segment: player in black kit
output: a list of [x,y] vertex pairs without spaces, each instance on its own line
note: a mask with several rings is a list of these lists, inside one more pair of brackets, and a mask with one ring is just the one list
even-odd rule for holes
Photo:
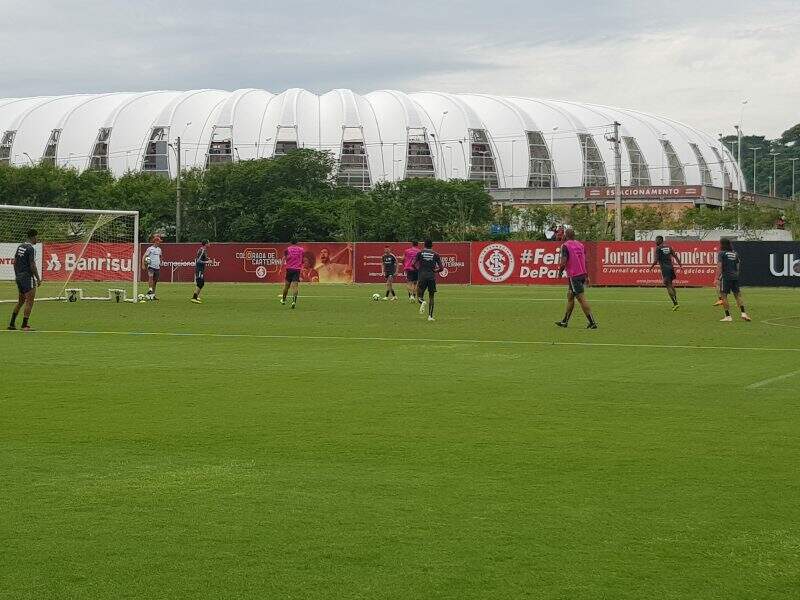
[[202,303],[199,297],[204,286],[204,273],[206,264],[210,261],[207,254],[208,240],[203,240],[200,247],[197,252],[195,266],[195,277],[196,289],[192,297],[191,301],[198,304]]
[[679,306],[675,289],[673,283],[676,277],[675,264],[682,267],[679,257],[669,245],[665,244],[663,236],[658,235],[656,239],[655,257],[651,269],[655,268],[657,264],[660,266],[663,282],[673,303],[673,311],[677,310]]
[[720,282],[720,295],[722,300],[725,316],[720,320],[723,322],[730,322],[733,320],[730,314],[728,298],[728,294],[732,293],[741,312],[741,318],[745,321],[752,321],[746,311],[740,291],[739,280],[741,265],[739,255],[734,250],[730,239],[722,239],[720,242],[720,251],[718,255],[718,262],[717,275]]
[[434,321],[434,298],[436,291],[436,275],[442,268],[442,264],[440,256],[432,248],[432,242],[429,238],[424,241],[424,248],[416,256],[414,265],[418,272],[417,297],[420,304],[420,314],[424,314],[426,303],[424,299],[424,294],[427,289],[429,296],[427,304],[428,308],[428,321]]
[[382,256],[382,264],[383,274],[385,278],[386,288],[384,300],[388,300],[391,295],[392,301],[396,301],[396,294],[393,288],[394,276],[395,278],[397,267],[397,258],[391,251],[390,246],[385,246],[384,252]]
[[37,242],[38,232],[34,229],[27,231],[27,241],[18,246],[15,253],[14,264],[15,278],[19,293],[18,302],[13,310],[8,330],[16,330],[16,319],[24,304],[23,320],[21,330],[30,332],[29,319],[33,306],[37,287],[42,283],[35,261],[35,250],[34,246]]

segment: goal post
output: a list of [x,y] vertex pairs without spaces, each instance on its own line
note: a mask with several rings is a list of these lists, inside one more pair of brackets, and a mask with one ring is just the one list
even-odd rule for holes
[[[43,283],[48,283],[49,294],[38,294],[37,300],[62,300],[68,298],[67,290],[72,285],[79,288],[81,284],[110,283],[125,292],[134,303],[137,299],[139,276],[139,211],[124,211],[22,206],[0,204],[0,290],[0,302],[16,301],[13,260],[17,246],[26,240],[28,230],[35,229],[38,233],[36,260]],[[110,287],[106,298],[102,295],[92,299],[111,299]]]

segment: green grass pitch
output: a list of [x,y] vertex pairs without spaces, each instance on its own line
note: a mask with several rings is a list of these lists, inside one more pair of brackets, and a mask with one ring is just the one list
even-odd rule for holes
[[[675,313],[662,289],[588,289],[600,329],[588,332],[578,308],[567,331],[552,325],[562,316],[564,289],[554,287],[440,287],[436,323],[429,323],[401,296],[397,303],[370,301],[378,286],[303,286],[297,310],[278,305],[278,286],[208,284],[202,305],[191,304],[186,284],[163,284],[158,304],[37,302],[31,323],[38,333],[0,332],[0,598],[505,599],[798,599],[800,582],[800,291],[744,289],[753,322],[720,323],[711,290],[679,290],[682,307]],[[12,297],[12,286],[2,283],[0,297]],[[0,317],[8,319],[11,305],[1,304]]]

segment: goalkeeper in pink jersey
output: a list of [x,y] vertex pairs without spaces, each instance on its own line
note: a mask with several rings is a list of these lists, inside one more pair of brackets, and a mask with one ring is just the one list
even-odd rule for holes
[[563,276],[564,271],[566,271],[569,282],[565,315],[563,319],[555,323],[559,327],[566,328],[573,311],[576,298],[588,321],[587,329],[597,329],[597,324],[592,314],[590,305],[585,298],[585,287],[588,283],[588,274],[586,266],[586,256],[584,246],[581,242],[574,239],[575,235],[573,228],[565,231],[566,240],[561,247],[561,261],[559,267],[559,276]]

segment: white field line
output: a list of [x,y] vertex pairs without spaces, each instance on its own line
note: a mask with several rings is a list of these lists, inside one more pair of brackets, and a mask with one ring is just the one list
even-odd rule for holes
[[108,335],[154,337],[199,337],[216,339],[295,340],[336,341],[349,342],[381,342],[471,344],[502,345],[557,346],[670,349],[685,350],[709,350],[781,352],[800,353],[800,348],[729,346],[663,344],[636,344],[605,342],[577,342],[525,340],[460,339],[456,338],[403,338],[399,337],[343,336],[272,334],[168,332],[95,331],[87,330],[37,330],[30,333],[1,330],[5,333],[21,335],[59,334],[68,335]]
[[764,324],[777,327],[782,327],[800,329],[800,325],[787,324],[783,323],[778,323],[774,321],[781,321],[785,320],[794,319],[800,320],[800,315],[796,316],[778,317],[762,321]]
[[747,389],[755,389],[762,388],[795,376],[800,375],[800,370],[799,370],[788,373],[759,381],[747,386]]

